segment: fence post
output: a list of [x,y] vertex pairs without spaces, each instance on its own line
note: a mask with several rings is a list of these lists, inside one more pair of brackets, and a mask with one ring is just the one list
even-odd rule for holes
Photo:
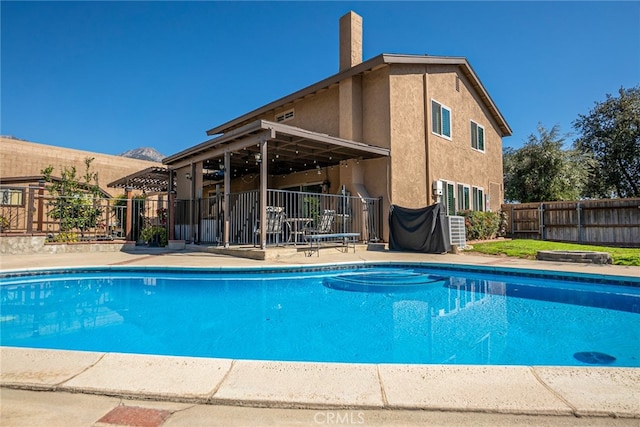
[[33,225],[34,203],[35,188],[29,186],[28,190],[29,194],[28,195],[27,216],[26,221],[26,229],[27,233],[33,233]]
[[168,203],[168,207],[167,211],[168,213],[167,220],[168,232],[168,236],[169,240],[175,240],[175,229],[176,207],[176,194],[175,190],[169,190]]
[[540,204],[539,212],[540,218],[539,217],[540,230],[541,240],[546,240],[546,233],[544,219],[544,202]]
[[514,223],[514,205],[512,204],[510,204],[510,234],[511,238],[514,238],[515,236]]
[[132,188],[128,187],[125,189],[127,202],[126,215],[126,229],[125,233],[126,237],[125,237],[127,241],[133,241],[133,209],[132,192]]
[[577,225],[578,243],[582,243],[582,235],[581,216],[581,204],[582,203],[578,202],[576,207],[577,213]]
[[38,211],[37,220],[37,225],[36,229],[39,233],[44,231],[43,222],[44,224],[44,199],[45,181],[41,179],[38,183],[38,202],[37,213]]

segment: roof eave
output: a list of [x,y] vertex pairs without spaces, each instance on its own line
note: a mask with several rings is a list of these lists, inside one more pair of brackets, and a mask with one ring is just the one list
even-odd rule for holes
[[334,75],[272,102],[234,119],[209,130],[206,133],[211,136],[225,132],[229,128],[261,115],[269,111],[295,101],[308,95],[336,84],[345,79],[350,77],[373,69],[380,65],[384,65],[384,55],[379,55],[373,58],[344,71]]
[[269,111],[277,109],[318,91],[328,88],[347,78],[373,70],[385,65],[396,64],[421,64],[444,65],[457,65],[463,67],[484,101],[494,111],[494,115],[504,136],[510,136],[512,132],[509,126],[468,62],[466,58],[462,57],[435,56],[421,55],[391,54],[385,53],[372,58],[342,72],[338,73],[323,80],[272,102],[209,130],[205,133],[210,136],[225,133],[231,128],[256,118]]

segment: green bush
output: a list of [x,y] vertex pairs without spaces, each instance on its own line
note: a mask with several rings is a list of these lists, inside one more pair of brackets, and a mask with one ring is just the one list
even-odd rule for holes
[[141,232],[141,237],[143,241],[150,245],[155,246],[155,245],[163,247],[167,245],[168,241],[168,233],[166,228],[162,226],[149,226],[144,228]]
[[501,213],[495,212],[469,211],[458,212],[458,215],[465,217],[466,240],[483,240],[492,239],[498,237],[501,229],[501,224],[506,221],[506,216]]
[[46,239],[50,242],[61,243],[74,243],[79,241],[79,239],[78,234],[74,232],[63,231]]

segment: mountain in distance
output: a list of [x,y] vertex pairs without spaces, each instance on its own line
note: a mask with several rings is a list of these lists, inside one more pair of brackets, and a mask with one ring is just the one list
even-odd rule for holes
[[165,156],[153,148],[149,147],[142,147],[140,148],[132,149],[118,155],[120,156],[137,159],[150,161],[157,162],[161,162]]

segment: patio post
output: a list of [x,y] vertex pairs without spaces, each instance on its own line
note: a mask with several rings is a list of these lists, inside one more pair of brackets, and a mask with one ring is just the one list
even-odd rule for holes
[[176,192],[174,189],[174,171],[169,169],[168,184],[168,216],[167,221],[169,240],[175,240],[175,225],[176,199]]
[[266,249],[267,225],[267,214],[266,210],[267,198],[267,169],[268,165],[267,150],[267,141],[261,139],[259,144],[260,152],[260,210],[260,235],[261,249]]
[[43,222],[44,224],[44,200],[45,180],[39,180],[38,185],[38,196],[37,213],[38,211],[37,218],[37,232],[44,232]]
[[133,210],[132,195],[133,189],[130,187],[126,187],[125,192],[127,202],[126,209],[126,241],[133,241],[132,229],[133,231]]
[[224,182],[224,200],[223,215],[224,231],[223,235],[224,245],[225,248],[229,248],[230,236],[229,237],[230,227],[230,202],[229,198],[230,190],[231,172],[230,157],[231,153],[227,151],[224,154],[224,172],[223,176]]
[[27,233],[33,233],[33,214],[35,211],[35,188],[30,186],[29,187],[28,192],[27,197],[28,195],[27,206],[27,214],[26,229]]

